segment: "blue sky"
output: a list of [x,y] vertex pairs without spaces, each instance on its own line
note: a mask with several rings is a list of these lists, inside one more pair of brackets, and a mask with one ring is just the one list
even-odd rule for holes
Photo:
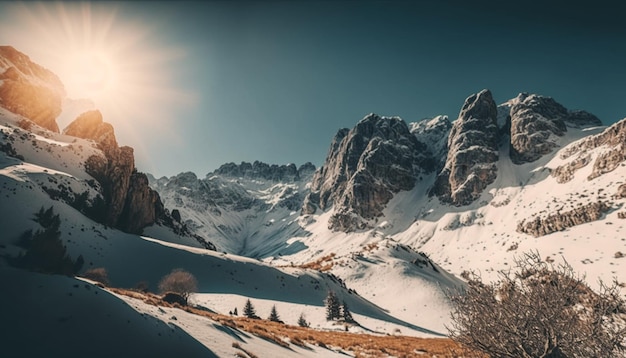
[[[135,71],[151,72],[145,87],[167,87],[170,91],[152,102],[140,103],[143,109],[126,116],[103,111],[106,120],[115,125],[119,143],[135,147],[139,170],[167,176],[190,170],[202,176],[223,163],[259,160],[278,164],[311,162],[322,165],[332,137],[339,128],[353,126],[367,114],[397,115],[410,122],[444,113],[455,120],[466,96],[488,87],[499,104],[523,91],[551,96],[570,109],[587,109],[608,124],[626,116],[626,30],[624,5],[597,1],[584,6],[558,1],[546,5],[538,1],[507,2],[503,1],[216,1],[212,2],[169,2],[93,3],[89,8],[95,19],[99,13],[113,14],[113,26],[103,41],[116,42],[143,28],[146,34],[119,47],[118,54]],[[12,6],[0,2],[0,43],[14,46],[45,66],[48,56],[14,29],[9,31]],[[154,55],[145,65],[131,60],[151,50]],[[58,8],[47,10],[53,23]],[[36,9],[36,3],[24,3],[23,7]],[[36,31],[27,38],[37,38]]]

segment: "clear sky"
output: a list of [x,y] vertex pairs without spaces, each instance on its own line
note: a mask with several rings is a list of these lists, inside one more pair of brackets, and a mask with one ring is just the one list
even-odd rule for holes
[[[466,96],[488,87],[499,104],[523,91],[551,96],[570,109],[585,109],[595,114],[607,125],[626,116],[626,7],[615,1],[574,2],[554,1],[256,1],[88,3],[0,3],[0,44],[13,46],[73,85],[67,87],[70,96],[91,95],[107,121],[115,126],[119,144],[134,146],[139,170],[167,176],[190,170],[202,177],[223,163],[259,160],[278,164],[311,162],[321,165],[333,136],[339,128],[353,126],[368,113],[401,116],[407,123],[443,113],[455,120]],[[86,65],[75,59],[100,51],[104,58]]]

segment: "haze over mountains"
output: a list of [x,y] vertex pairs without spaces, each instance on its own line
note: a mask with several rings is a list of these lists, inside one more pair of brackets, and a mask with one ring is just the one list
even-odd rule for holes
[[[264,311],[276,304],[286,323],[294,324],[303,311],[316,329],[344,329],[324,320],[324,298],[331,289],[349,304],[359,325],[349,327],[350,331],[423,336],[445,335],[449,309],[444,291],[463,286],[462,273],[471,269],[492,280],[521,254],[536,249],[547,261],[564,258],[594,286],[598,278],[626,282],[626,238],[624,226],[626,193],[626,119],[606,128],[592,113],[564,108],[553,97],[524,93],[498,105],[488,89],[459,100],[460,115],[453,121],[444,115],[408,124],[401,118],[369,113],[352,127],[337,130],[323,165],[317,169],[311,164],[227,163],[202,177],[189,171],[161,179],[137,171],[132,148],[118,145],[113,128],[96,109],[81,114],[62,131],[55,120],[63,111],[64,88],[56,76],[11,47],[0,47],[0,182],[3,198],[0,207],[1,247],[0,274],[36,295],[62,296],[83,283],[71,278],[52,278],[11,268],[6,262],[21,251],[18,240],[25,230],[39,228],[32,219],[35,211],[52,206],[61,219],[61,237],[70,257],[84,257],[85,269],[105,266],[114,285],[128,288],[146,280],[154,291],[161,276],[180,266],[197,276],[200,291],[193,299],[210,310],[226,313],[252,297]],[[217,356],[233,355],[232,338],[221,325],[188,317],[176,322],[146,305],[124,297],[108,296],[103,304],[91,300],[91,293],[68,296],[84,305],[114,306],[116,300],[125,302],[123,311],[111,308],[111,313],[135,322],[138,312],[158,323],[141,329],[147,335],[171,329],[167,339],[192,342],[190,356],[208,350]],[[259,338],[247,337],[242,345],[278,356],[329,356],[334,353],[316,346],[308,349],[273,347]],[[34,299],[22,301],[17,295],[2,298],[26,324],[14,332],[13,349],[18,349],[29,325],[39,325],[41,317],[25,315]],[[78,340],[89,338],[75,326],[62,326],[52,314],[43,326],[71,333]],[[64,317],[79,317],[69,305],[52,308]],[[80,323],[105,326],[100,317]],[[121,329],[114,323],[106,323],[106,330]]]

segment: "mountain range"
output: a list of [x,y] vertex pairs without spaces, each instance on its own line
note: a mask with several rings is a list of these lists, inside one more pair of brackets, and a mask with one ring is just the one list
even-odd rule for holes
[[[146,337],[167,332],[164,347],[184,341],[190,356],[211,353],[217,356],[233,355],[233,331],[219,323],[176,314],[177,320],[141,302],[94,287],[89,289],[104,295],[97,299],[80,279],[47,276],[13,268],[7,263],[22,252],[19,241],[26,231],[40,228],[33,218],[38,209],[52,207],[61,219],[59,233],[70,257],[83,257],[84,269],[105,267],[112,283],[120,287],[132,287],[143,281],[156,292],[160,277],[180,266],[197,276],[199,289],[192,300],[207,309],[224,314],[252,299],[262,311],[276,305],[286,323],[294,324],[303,312],[316,330],[343,330],[324,319],[324,299],[328,291],[336,292],[351,308],[358,324],[346,328],[352,332],[432,337],[446,335],[450,309],[445,293],[463,286],[468,271],[479,272],[485,280],[494,280],[524,252],[536,251],[547,261],[566,260],[594,286],[598,280],[626,282],[624,220],[626,216],[626,119],[607,127],[590,112],[567,109],[549,96],[525,93],[498,105],[488,89],[469,95],[460,105],[459,117],[452,121],[443,115],[407,124],[402,118],[368,114],[352,128],[340,128],[330,142],[327,157],[318,169],[312,163],[276,165],[259,162],[227,163],[202,177],[190,172],[158,178],[136,169],[132,147],[118,145],[114,129],[97,109],[82,113],[61,132],[55,119],[63,114],[65,93],[58,77],[13,48],[0,45],[0,181],[2,201],[0,205],[0,274],[18,290],[29,293],[28,299],[14,293],[0,298],[1,307],[15,307],[9,316],[24,323],[9,336],[12,349],[27,349],[32,355],[48,351],[65,352],[53,341],[29,348],[24,336],[60,329],[73,339],[59,338],[64,344],[89,349],[90,344],[75,345],[91,338],[79,328],[87,323],[104,331],[115,330],[119,340],[132,329],[115,321],[141,322],[147,316],[156,323],[141,325]],[[342,352],[318,347],[272,347],[264,340],[249,336],[238,341],[249,349],[277,356],[330,356]],[[49,297],[57,303],[50,313],[29,311],[41,301],[36,297]],[[90,316],[83,307],[106,307],[109,317]],[[146,352],[158,357],[166,349],[155,345]],[[110,347],[101,354],[120,354]],[[209,334],[199,327],[211,326]]]

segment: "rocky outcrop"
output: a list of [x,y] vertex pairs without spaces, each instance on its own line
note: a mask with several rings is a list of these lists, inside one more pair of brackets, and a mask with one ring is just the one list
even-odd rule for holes
[[251,164],[247,162],[243,162],[238,165],[232,162],[224,164],[211,174],[235,178],[259,179],[268,180],[279,182],[290,182],[299,181],[303,178],[308,178],[315,172],[315,167],[311,162],[306,163],[298,168],[294,164],[282,165],[278,165],[274,164],[270,165],[259,161],[256,161]]
[[90,139],[96,142],[105,153],[113,153],[118,147],[114,132],[114,129],[112,125],[103,121],[102,115],[99,110],[94,110],[83,113],[79,116],[64,129],[63,133],[67,135],[73,136],[86,139]]
[[592,180],[602,175],[614,170],[620,165],[626,161],[626,118],[605,129],[603,132],[588,137],[570,145],[561,152],[561,159],[567,159],[575,155],[576,159],[570,161],[567,165],[571,165],[582,158],[591,158],[591,151],[600,147],[605,147],[606,149],[595,156],[592,172],[587,179]]
[[102,222],[114,227],[119,227],[119,220],[125,205],[131,176],[135,169],[134,164],[133,148],[124,146],[115,151],[110,152],[103,156],[94,155],[88,158],[85,164],[86,172],[100,183],[107,210]]
[[65,96],[65,89],[58,77],[50,71],[31,61],[29,57],[10,46],[0,46],[0,105],[10,111],[23,116],[44,128],[56,132],[60,132],[56,120],[62,109],[62,101]]
[[[165,209],[161,201],[158,193],[149,187],[148,179],[145,174],[134,172],[129,179],[129,186],[125,200],[125,204],[118,222],[118,227],[127,232],[136,233],[140,233],[144,227],[154,224],[160,218],[165,217]],[[178,217],[178,222],[180,222],[180,213]]]
[[479,197],[485,187],[494,181],[497,175],[497,170],[499,134],[497,123],[497,112],[496,105],[489,90],[485,90],[471,96],[466,99],[459,116],[452,126],[448,140],[448,152],[444,168],[439,174],[431,193],[438,196],[442,202],[450,203],[456,206],[468,205]]
[[538,216],[531,220],[524,220],[518,223],[517,228],[518,232],[532,235],[536,237],[547,235],[551,233],[564,230],[571,227],[600,219],[604,213],[610,210],[611,206],[609,203],[602,201],[591,203],[566,212],[553,214],[546,217],[540,217]]
[[602,125],[601,121],[593,115],[584,111],[570,111],[550,97],[545,97],[540,95],[520,93],[510,111],[511,124],[510,133],[510,156],[513,163],[520,164],[532,162],[551,152],[554,148],[558,147],[558,138],[564,135],[567,131],[567,125],[579,128],[590,126]]
[[615,170],[618,166],[626,161],[626,143],[622,142],[622,143],[612,149],[602,153],[597,156],[594,162],[592,172],[587,179],[592,180],[604,174]]
[[616,194],[614,195],[618,198],[626,198],[626,184],[621,184],[618,188]]
[[382,211],[395,193],[404,190],[412,190],[420,173],[434,170],[434,159],[428,155],[426,146],[417,140],[404,121],[396,117],[382,117],[371,113],[360,121],[352,130],[342,129],[338,132],[333,140],[325,164],[315,173],[311,187],[311,192],[305,199],[302,210],[304,214],[314,213],[318,208],[324,210],[334,207],[334,213],[329,222],[329,229],[347,232],[366,227],[369,221],[382,215]]
[[158,194],[149,187],[147,177],[143,174],[136,171],[134,160],[134,149],[128,146],[118,147],[113,128],[109,123],[103,122],[101,113],[97,110],[83,113],[64,130],[65,134],[95,141],[99,148],[103,151],[103,155],[94,155],[88,158],[85,163],[86,172],[100,183],[101,189],[105,204],[104,216],[98,221],[131,233],[141,233],[143,228],[165,218],[166,212],[159,198]]
[[557,183],[565,183],[573,179],[575,172],[589,164],[591,161],[591,155],[585,155],[577,158],[565,164],[558,167],[551,171],[551,175],[556,178]]

